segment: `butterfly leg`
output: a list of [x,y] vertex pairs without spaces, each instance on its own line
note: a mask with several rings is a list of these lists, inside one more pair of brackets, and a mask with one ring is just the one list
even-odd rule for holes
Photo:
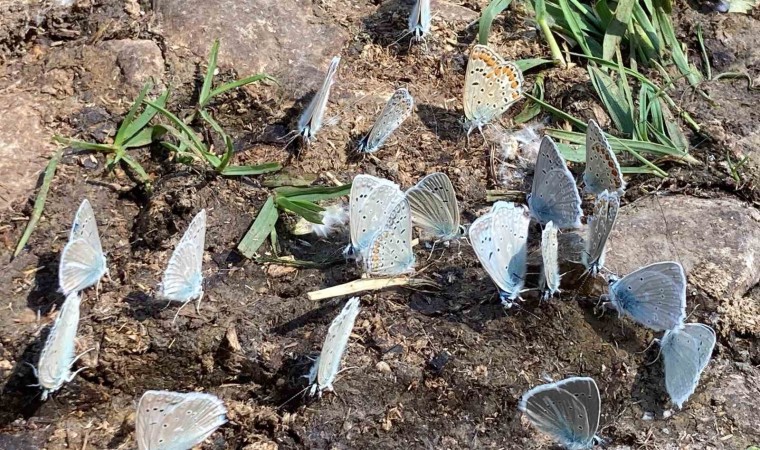
[[196,313],[200,316],[201,314],[199,309],[200,305],[200,303],[204,295],[204,292],[201,290],[200,294],[196,302]]
[[176,312],[174,317],[172,321],[172,324],[174,324],[180,312],[189,302],[185,302],[180,306]]
[[72,366],[83,356],[88,353],[95,350],[96,348],[94,347],[89,349],[88,349],[78,355],[72,360],[71,365]]

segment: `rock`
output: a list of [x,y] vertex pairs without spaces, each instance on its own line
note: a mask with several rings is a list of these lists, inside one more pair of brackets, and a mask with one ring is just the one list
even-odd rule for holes
[[113,40],[102,43],[103,47],[114,53],[116,58],[116,64],[119,68],[124,81],[137,90],[141,89],[146,82],[152,80],[156,83],[162,83],[164,76],[164,60],[160,49],[155,42],[148,40],[130,40]]
[[380,372],[383,373],[387,374],[391,373],[391,369],[390,365],[386,362],[385,361],[381,361],[376,364],[375,369]]
[[205,60],[213,40],[218,37],[221,41],[219,59],[219,66],[232,66],[241,77],[263,72],[293,84],[299,95],[315,89],[323,77],[331,58],[338,54],[347,36],[346,32],[334,24],[326,23],[311,2],[296,0],[163,0],[158,3],[158,10],[162,15],[163,34],[170,48],[180,47],[189,49],[195,55]]
[[436,18],[440,18],[446,21],[460,21],[470,23],[478,19],[480,14],[466,7],[441,0],[431,0],[431,12],[434,17],[432,21],[436,21]]
[[[721,417],[725,416],[725,421],[731,424],[731,429],[737,437],[742,435],[755,436],[760,428],[760,417],[757,413],[757,400],[760,396],[760,371],[749,364],[740,369],[735,364],[728,362],[721,362],[711,369],[709,365],[707,371],[715,375],[705,384],[704,391],[715,408],[711,413],[709,409],[703,411],[709,414],[709,421],[712,422],[716,416]],[[732,448],[745,448],[746,442],[736,443],[740,445],[730,447]],[[698,387],[697,394],[702,389]]]
[[670,260],[678,261],[684,266],[689,284],[697,286],[718,300],[741,297],[760,280],[760,211],[738,200],[732,199],[703,199],[677,195],[677,196],[643,198],[622,208],[610,238],[605,266],[617,274],[624,275],[642,266],[659,261]]
[[0,185],[0,211],[8,208],[14,203],[27,197],[35,187],[38,180],[38,174],[46,165],[49,157],[54,153],[56,148],[51,141],[53,133],[44,128],[39,105],[35,98],[27,94],[19,92],[13,92],[5,94],[0,94],[0,111],[4,111],[4,116],[13,119],[0,121],[0,171],[3,175],[4,180]]

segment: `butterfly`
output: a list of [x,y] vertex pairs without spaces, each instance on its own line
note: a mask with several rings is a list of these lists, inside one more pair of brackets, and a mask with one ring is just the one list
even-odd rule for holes
[[138,450],[188,450],[201,443],[212,434],[215,430],[226,422],[226,409],[223,402],[217,397],[210,394],[193,392],[185,393],[151,390],[144,393],[138,403],[135,420],[135,432]]
[[613,151],[602,130],[594,120],[590,120],[586,132],[586,165],[583,177],[586,191],[597,195],[606,190],[611,193],[615,193],[620,196],[624,195],[625,184],[622,175],[622,171]]
[[392,276],[413,272],[415,263],[415,258],[412,247],[412,232],[411,213],[408,203],[404,197],[391,207],[385,223],[380,231],[374,238],[361,257],[364,264],[364,273],[369,275]]
[[395,91],[383,109],[372,128],[367,136],[363,138],[359,144],[359,152],[368,153],[372,153],[378,150],[389,136],[409,117],[412,111],[414,102],[407,89],[402,88]]
[[558,264],[558,252],[557,229],[551,221],[547,223],[542,232],[541,249],[543,264],[542,271],[541,284],[544,289],[543,298],[545,300],[551,297],[559,291],[560,281],[560,276]]
[[360,258],[374,241],[377,234],[381,232],[392,210],[389,206],[397,204],[404,199],[404,195],[397,184],[387,180],[368,175],[361,174],[354,177],[350,193],[349,208],[349,224],[351,243],[346,253],[352,253]]
[[680,409],[697,387],[702,372],[709,362],[716,340],[715,332],[711,327],[701,324],[688,323],[666,332],[661,341],[661,349],[665,371],[666,389],[673,403]]
[[585,244],[585,249],[582,254],[582,262],[586,269],[591,272],[592,276],[596,276],[600,269],[603,267],[605,258],[606,244],[611,231],[615,223],[619,207],[619,198],[617,194],[611,194],[606,189],[596,197],[593,215],[589,220],[589,226]]
[[409,17],[408,26],[408,32],[413,34],[412,41],[422,41],[429,32],[431,24],[431,19],[430,0],[416,0],[414,7]]
[[558,382],[538,386],[530,390],[523,395],[518,406],[519,410],[523,412],[534,426],[551,437],[569,450],[579,450],[592,448],[600,439],[596,435],[600,420],[601,400],[598,388],[594,380],[587,377],[572,377]]
[[660,262],[640,268],[618,280],[611,279],[609,292],[610,302],[619,313],[631,317],[634,321],[655,331],[664,331],[673,329],[680,326],[685,321],[686,287],[686,279],[682,266],[676,262]]
[[541,142],[535,168],[531,192],[528,198],[528,204],[533,217],[543,226],[551,220],[559,230],[577,228],[581,225],[580,218],[582,217],[581,200],[572,174],[567,167],[565,161],[554,142],[549,136],[545,136]]
[[[206,213],[204,208],[194,218],[172,254],[160,285],[159,297],[166,300],[180,302],[186,304],[192,300],[197,299],[196,310],[203,295],[203,281],[202,266],[205,242],[206,224]],[[179,313],[178,309],[175,319]]]
[[359,297],[353,297],[346,304],[342,310],[331,323],[320,354],[310,372],[309,377],[309,382],[311,386],[310,395],[320,394],[324,391],[333,391],[333,383],[339,371],[341,361],[357,316],[360,310]]
[[68,242],[63,250],[59,266],[59,282],[60,290],[66,297],[73,292],[78,292],[98,283],[102,277],[108,273],[105,256],[103,252],[94,213],[89,202],[86,198],[81,204],[75,216]]
[[405,193],[411,209],[413,223],[423,229],[427,233],[442,241],[446,241],[458,238],[462,232],[460,224],[460,214],[455,192],[452,184],[448,176],[442,173],[433,173],[425,177]]
[[521,97],[524,79],[521,71],[514,63],[504,61],[501,57],[488,47],[484,45],[475,45],[470,55],[467,65],[463,98],[464,102],[464,111],[469,135],[475,127],[482,131],[482,127],[503,114]]
[[302,114],[297,124],[298,132],[302,137],[305,143],[308,145],[322,126],[322,121],[330,93],[340,61],[340,57],[336,56],[332,60],[322,85],[320,89]]
[[48,395],[58,390],[64,383],[72,381],[77,374],[86,368],[86,366],[72,373],[70,369],[74,364],[85,352],[75,357],[75,339],[77,332],[80,315],[81,296],[75,291],[67,296],[50,331],[40,356],[37,368],[33,368],[35,375],[38,379],[38,384],[43,390],[41,397],[43,401],[47,399]]
[[471,226],[469,230],[469,237],[478,258],[488,274],[498,287],[502,304],[506,307],[510,307],[515,299],[519,297],[524,283],[526,268],[526,248],[530,218],[526,209],[522,206],[500,201],[495,203],[490,212],[477,219]]

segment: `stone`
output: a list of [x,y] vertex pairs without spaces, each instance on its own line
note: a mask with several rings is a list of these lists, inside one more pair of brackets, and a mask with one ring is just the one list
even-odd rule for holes
[[151,81],[160,84],[164,77],[164,60],[160,49],[155,42],[148,40],[113,40],[102,43],[103,47],[114,53],[116,57],[116,64],[119,68],[124,81],[134,89],[140,90],[146,82]]
[[672,260],[680,262],[684,267],[689,284],[700,288],[719,301],[726,298],[739,298],[760,280],[760,211],[747,204],[733,198],[702,199],[689,196],[676,195],[642,198],[621,208],[615,227],[610,237],[605,265],[610,270],[622,276],[639,267],[659,261]]
[[431,21],[435,21],[438,18],[448,21],[460,21],[468,23],[476,21],[479,17],[478,13],[466,7],[442,0],[431,0],[431,12],[434,17]]
[[339,54],[344,41],[348,38],[347,33],[336,25],[327,23],[313,3],[300,0],[162,0],[158,5],[158,10],[162,15],[162,33],[170,48],[186,48],[205,61],[214,38],[220,38],[219,67],[233,67],[241,77],[263,72],[276,77],[294,88],[299,96],[317,88],[327,69],[330,59]]
[[44,128],[42,119],[41,106],[35,97],[21,92],[0,94],[0,111],[4,112],[5,117],[10,117],[14,119],[0,121],[0,172],[5,180],[0,185],[0,210],[5,210],[30,195],[37,183],[39,174],[45,167],[49,158],[55,152],[56,148],[52,141],[53,133]]
[[[760,428],[760,416],[757,412],[757,400],[760,396],[760,370],[748,364],[737,364],[725,361],[713,362],[707,367],[708,376],[702,375],[704,385],[697,388],[697,395],[702,391],[711,404],[715,406],[715,410],[703,409],[699,411],[703,414],[710,414],[708,420],[711,424],[719,410],[718,417],[725,416],[725,420],[730,424],[737,438],[742,435],[751,436],[757,436],[757,432]],[[730,448],[744,448],[748,442],[736,442],[737,445]]]

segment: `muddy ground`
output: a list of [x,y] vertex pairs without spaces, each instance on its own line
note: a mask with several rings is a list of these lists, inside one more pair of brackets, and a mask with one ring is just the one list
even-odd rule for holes
[[[534,385],[575,375],[595,377],[602,393],[601,434],[609,448],[743,449],[760,442],[760,421],[752,405],[760,361],[759,334],[724,325],[718,313],[723,300],[689,284],[689,320],[712,324],[720,336],[713,359],[683,411],[670,410],[656,349],[646,349],[654,335],[609,313],[601,317],[593,308],[604,286],[576,281],[577,271],[566,276],[561,298],[540,305],[536,292],[525,293],[526,302],[506,312],[499,304],[496,291],[466,242],[431,251],[417,246],[418,269],[443,287],[432,292],[398,290],[363,295],[361,311],[333,394],[312,402],[297,396],[310,364],[344,299],[320,302],[307,300],[307,292],[356,279],[360,272],[338,258],[347,236],[295,238],[280,223],[281,254],[331,263],[319,269],[288,270],[264,266],[243,258],[235,249],[269,193],[258,176],[250,179],[220,178],[202,167],[171,163],[158,147],[132,152],[154,178],[152,193],[138,186],[124,169],[106,173],[103,156],[67,151],[53,181],[44,214],[24,253],[10,259],[31,210],[32,197],[22,196],[0,215],[0,309],[0,449],[134,448],[134,405],[146,389],[212,392],[226,401],[230,421],[201,446],[205,449],[348,448],[477,448],[538,449],[550,446],[516,411],[519,395]],[[446,171],[457,189],[464,223],[470,223],[488,207],[485,190],[503,187],[490,169],[491,145],[475,134],[468,146],[461,125],[461,92],[467,53],[477,29],[466,25],[487,2],[465,1],[434,21],[434,34],[425,47],[394,44],[405,24],[408,3],[337,0],[301,5],[312,12],[308,22],[338,28],[346,40],[328,50],[343,57],[328,113],[339,121],[323,129],[312,147],[296,157],[278,141],[292,126],[304,101],[298,81],[252,86],[218,100],[211,109],[235,139],[239,162],[281,161],[291,175],[332,173],[344,183],[360,172],[390,178],[406,188],[427,173]],[[79,1],[69,10],[34,4],[8,5],[0,22],[0,94],[14,96],[9,105],[32,104],[46,132],[98,141],[109,140],[146,75],[160,74],[162,86],[172,86],[171,111],[191,109],[201,81],[206,56],[172,44],[162,31],[162,19],[149,2]],[[738,160],[747,149],[736,144],[757,131],[759,95],[739,80],[704,83],[711,102],[680,82],[673,97],[706,129],[704,135],[688,131],[694,155],[706,164],[690,167],[662,163],[673,175],[665,181],[646,176],[630,177],[626,205],[654,192],[712,198],[737,198],[755,210],[760,200],[756,173],[741,169],[738,185],[728,172],[726,156]],[[58,260],[79,202],[88,197],[96,213],[111,275],[97,297],[92,289],[84,294],[78,349],[96,348],[79,363],[89,368],[43,403],[28,363],[35,364],[49,326],[64,298],[56,292]],[[699,6],[676,1],[676,26],[685,43],[696,49],[695,24],[702,23],[715,72],[743,69],[757,75],[760,26],[756,16],[703,14]],[[200,316],[189,306],[172,325],[175,307],[151,299],[167,259],[185,227],[200,208],[208,210],[205,271],[206,285]],[[417,100],[415,113],[377,155],[381,163],[352,156],[350,152],[392,91],[406,85]],[[548,100],[586,120],[600,110],[583,68],[545,70]],[[491,44],[508,59],[548,57],[548,51],[518,7],[496,21]],[[149,41],[136,73],[118,62],[125,44]],[[228,79],[249,74],[226,62],[224,40],[219,78]],[[758,288],[744,296],[758,308]],[[7,173],[2,183],[15,183],[17,174]],[[209,45],[215,36],[198,29]],[[525,74],[529,87],[537,71]],[[610,119],[596,116],[606,128]]]

